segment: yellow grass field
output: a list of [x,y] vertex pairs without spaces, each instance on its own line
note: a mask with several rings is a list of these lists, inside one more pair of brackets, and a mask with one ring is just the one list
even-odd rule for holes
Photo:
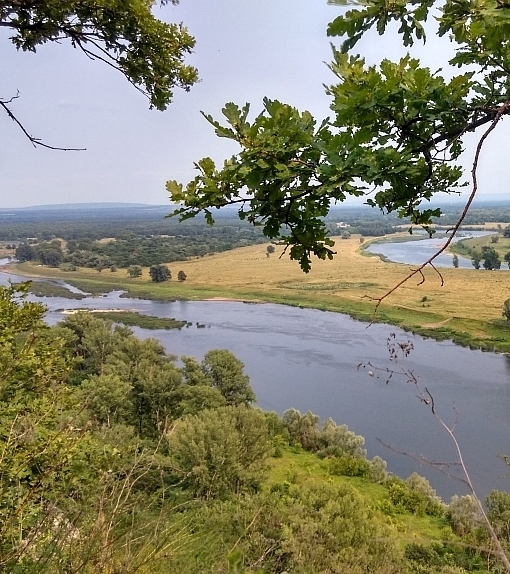
[[[151,282],[146,268],[141,278],[129,279],[123,269],[113,273],[107,270],[100,273],[89,268],[70,273],[28,264],[17,265],[16,272],[63,279],[83,288],[102,286],[127,289],[134,296],[158,299],[184,298],[189,299],[230,298],[257,301],[270,301],[343,312],[367,320],[372,319],[375,305],[374,298],[380,297],[402,280],[413,266],[383,262],[379,258],[361,255],[358,235],[346,240],[335,238],[337,254],[332,261],[314,261],[310,274],[303,274],[296,261],[290,261],[285,254],[280,259],[281,248],[277,246],[276,252],[267,258],[265,243],[170,265],[174,280],[158,284]],[[487,348],[510,352],[510,321],[508,329],[501,316],[503,302],[510,297],[510,273],[451,268],[440,269],[445,284],[432,268],[425,270],[425,282],[418,286],[420,277],[416,276],[387,298],[378,310],[376,320],[392,323],[437,338],[452,338],[464,344],[471,344],[476,341]],[[189,278],[181,283],[176,280],[178,270],[183,270]]]

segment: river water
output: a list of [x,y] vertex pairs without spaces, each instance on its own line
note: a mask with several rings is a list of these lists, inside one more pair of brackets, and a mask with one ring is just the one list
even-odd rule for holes
[[[370,253],[382,255],[392,262],[418,265],[429,259],[432,256],[445,244],[447,238],[443,236],[404,242],[384,242],[371,244],[365,249]],[[463,239],[474,237],[479,237],[495,233],[490,231],[462,231],[455,236],[452,242],[456,242]],[[449,253],[443,253],[434,260],[435,267],[453,267],[453,254]],[[459,256],[459,267],[473,269],[471,259]]]
[[[358,370],[358,364],[369,361],[375,366],[384,368],[389,365],[386,341],[390,333],[396,333],[397,341],[411,340],[416,347],[404,364],[417,374],[434,398],[437,412],[451,425],[455,424],[456,434],[478,493],[484,496],[493,489],[510,490],[510,481],[504,477],[507,468],[499,456],[510,452],[510,364],[506,356],[466,349],[449,342],[438,342],[413,336],[389,325],[376,324],[369,327],[340,314],[269,304],[247,304],[236,302],[213,301],[168,303],[122,298],[118,292],[106,296],[72,300],[60,298],[32,298],[48,306],[47,322],[53,324],[65,316],[58,310],[80,307],[103,309],[115,308],[130,309],[160,317],[172,317],[193,323],[192,327],[169,331],[133,329],[139,337],[156,337],[174,355],[192,355],[200,359],[211,348],[228,348],[244,362],[261,407],[281,413],[292,406],[302,411],[311,410],[323,418],[330,417],[365,437],[369,457],[378,455],[387,460],[389,470],[405,477],[415,470],[428,478],[443,498],[468,492],[464,485],[447,477],[428,465],[420,465],[408,456],[396,453],[381,444],[378,439],[418,458],[423,456],[434,462],[451,462],[456,460],[453,445],[425,405],[417,399],[415,387],[396,376],[387,384],[384,376],[370,366]],[[0,284],[23,279],[0,272]]]

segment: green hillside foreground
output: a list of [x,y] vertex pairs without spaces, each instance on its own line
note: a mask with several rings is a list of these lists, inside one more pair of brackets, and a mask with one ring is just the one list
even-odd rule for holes
[[[256,398],[241,363],[231,352],[213,348],[201,359],[182,356],[180,365],[155,339],[139,340],[129,328],[89,313],[74,313],[53,328],[43,325],[44,307],[25,301],[27,287],[0,288],[0,455],[0,572],[29,574],[100,573],[193,574],[228,572],[297,573],[428,573],[501,572],[473,498],[461,497],[443,504],[425,479],[415,474],[405,480],[388,474],[381,458],[367,460],[362,438],[341,424],[290,408],[281,416],[252,407]],[[493,492],[487,502],[488,515],[504,548],[509,550],[510,494]]]

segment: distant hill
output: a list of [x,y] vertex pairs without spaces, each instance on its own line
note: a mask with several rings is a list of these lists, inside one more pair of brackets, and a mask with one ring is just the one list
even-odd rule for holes
[[168,210],[168,204],[167,206],[138,203],[120,202],[99,202],[97,203],[76,203],[50,204],[38,205],[20,208],[0,209],[0,211],[27,211],[34,210],[38,211],[47,210],[53,211],[60,210],[64,211],[77,210],[85,210],[85,211],[98,209],[139,208],[147,208],[151,209],[164,207]]

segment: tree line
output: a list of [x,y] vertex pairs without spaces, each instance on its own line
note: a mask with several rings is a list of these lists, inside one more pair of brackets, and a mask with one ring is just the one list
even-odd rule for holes
[[63,269],[72,271],[82,267],[95,269],[100,272],[105,269],[114,271],[118,268],[127,268],[130,276],[136,277],[135,269],[143,267],[152,267],[156,268],[164,263],[182,261],[195,257],[199,257],[246,245],[244,240],[200,242],[199,238],[145,237],[139,237],[126,240],[112,240],[105,243],[88,239],[76,240],[69,240],[63,245],[61,240],[55,239],[48,241],[37,242],[33,240],[21,243],[16,246],[14,254],[19,262],[34,261],[52,267],[58,267],[63,265]]

